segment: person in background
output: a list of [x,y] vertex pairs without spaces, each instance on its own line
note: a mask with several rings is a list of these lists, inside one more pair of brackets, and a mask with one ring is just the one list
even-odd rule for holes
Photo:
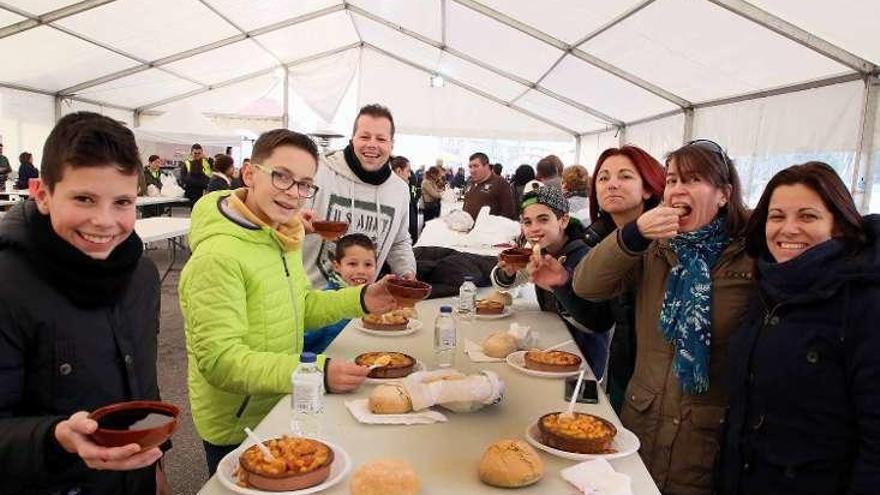
[[527,183],[535,179],[535,172],[533,166],[526,164],[522,164],[515,170],[511,184],[513,197],[517,210],[517,214],[520,214],[521,202],[524,193],[524,189]]
[[538,302],[541,310],[555,312],[562,318],[597,379],[601,380],[604,376],[608,356],[609,330],[614,322],[609,302],[585,302],[572,293],[570,274],[590,249],[584,241],[583,226],[569,217],[568,203],[561,190],[553,186],[543,186],[524,195],[520,220],[523,236],[533,245],[540,245],[541,255],[534,255],[526,268],[518,271],[501,260],[491,274],[493,285],[502,291],[530,282],[534,282]]
[[[343,236],[336,243],[336,254],[334,264],[334,275],[329,282],[325,290],[336,290],[347,287],[361,286],[375,279],[377,270],[375,246],[369,238],[362,234],[355,233]],[[303,352],[323,353],[349,322],[349,318],[342,320],[315,330],[305,330]]]
[[589,204],[590,186],[590,177],[586,168],[580,165],[571,165],[563,170],[561,182],[563,191],[569,202],[570,208],[572,212],[578,218],[582,218],[577,213],[588,209]]
[[237,189],[245,187],[242,177],[243,177],[243,173],[246,167],[250,165],[250,158],[245,158],[242,162],[241,167],[234,170],[232,182],[231,189]]
[[[341,220],[349,223],[348,233],[362,232],[373,240],[377,249],[377,264],[381,267],[387,263],[392,273],[405,278],[415,279],[416,263],[409,231],[410,196],[408,186],[393,174],[389,162],[393,147],[395,128],[392,114],[385,106],[370,103],[361,108],[353,124],[352,138],[346,148],[324,156],[314,181],[320,188],[314,199],[314,218],[322,220]],[[324,287],[332,275],[335,247],[333,241],[325,241],[316,235],[308,235],[304,241],[303,260],[313,288]],[[312,231],[308,215],[306,231]]]
[[502,177],[503,169],[503,165],[499,163],[497,163],[492,165],[493,173],[497,176]]
[[180,176],[185,193],[185,197],[189,199],[191,207],[200,199],[207,187],[212,170],[210,162],[205,156],[201,145],[197,143],[192,145],[191,150],[191,157],[185,160],[181,167]]
[[594,247],[575,271],[573,287],[578,296],[588,300],[609,300],[627,291],[635,291],[637,349],[635,369],[628,385],[620,417],[622,424],[640,438],[640,455],[661,492],[672,495],[708,495],[712,490],[713,467],[717,455],[728,397],[726,384],[728,340],[736,332],[754,288],[752,277],[754,262],[745,252],[744,228],[748,217],[734,164],[718,144],[698,139],[668,154],[663,204],[645,212]]
[[880,487],[880,333],[877,328],[880,315],[880,215],[861,217],[845,184],[829,164],[810,162],[780,171],[770,180],[753,212],[746,231],[746,250],[757,259],[756,275],[758,291],[740,329],[731,339],[729,357],[730,398],[717,490],[722,495],[807,494],[874,494]]
[[28,189],[30,179],[34,179],[39,178],[40,172],[33,164],[33,155],[28,152],[22,152],[19,156],[19,163],[18,176],[14,188],[18,190],[24,190]]
[[412,173],[409,160],[405,157],[401,156],[394,156],[390,161],[392,171],[406,183],[408,187],[410,195],[409,212],[409,231],[413,245],[417,241],[418,235],[418,201],[419,195],[418,186],[413,184],[411,179]]
[[220,190],[227,190],[231,188],[235,171],[233,158],[224,154],[219,154],[215,156],[211,178],[207,187],[207,192],[212,192]]
[[[245,171],[246,189],[212,192],[194,208],[189,238],[192,254],[181,274],[178,292],[186,336],[188,359],[188,385],[193,421],[203,442],[209,471],[213,473],[222,457],[237,447],[245,438],[244,427],[255,427],[284,395],[290,392],[290,376],[299,364],[304,328],[318,328],[344,318],[359,316],[367,312],[386,312],[396,306],[383,281],[329,292],[311,289],[302,262],[302,244],[305,232],[299,209],[318,191],[314,181],[318,160],[318,148],[309,137],[283,128],[263,133],[254,145],[253,162]],[[324,372],[326,390],[334,394],[358,389],[369,370],[338,358],[328,359],[321,355],[317,362]]]
[[423,205],[424,203],[424,222],[426,223],[435,218],[439,217],[441,210],[441,201],[445,186],[443,182],[441,170],[437,166],[432,166],[426,174],[421,186]]
[[10,174],[12,173],[12,168],[7,158],[3,153],[3,145],[4,144],[0,143],[0,191],[6,191],[6,183]]
[[552,185],[558,188],[562,189],[561,176],[564,165],[563,167],[562,161],[555,155],[549,155],[539,160],[536,166],[536,179],[546,185]]
[[[589,201],[590,216],[592,221],[586,230],[584,240],[592,248],[610,235],[616,235],[616,230],[637,219],[642,213],[657,206],[663,198],[665,172],[662,165],[647,152],[633,145],[627,145],[620,148],[609,148],[600,154],[593,172]],[[635,294],[631,291],[625,291],[610,301],[615,320],[614,330],[610,345],[606,388],[611,405],[619,415],[622,408],[625,392],[635,367],[637,344],[635,329]]]
[[150,155],[148,159],[148,168],[144,172],[144,181],[145,189],[151,185],[156,187],[160,192],[162,187],[161,176],[161,169],[162,159],[157,155]]
[[465,187],[467,180],[463,168],[459,167],[456,171],[450,184],[452,188],[458,189],[462,189]]
[[492,167],[486,154],[478,151],[469,157],[470,180],[464,194],[464,201],[463,210],[476,220],[481,208],[485,206],[490,207],[490,214],[514,219],[516,209],[513,203],[512,192],[509,184],[501,177],[493,173]]
[[143,254],[143,243],[134,230],[136,215],[135,202],[143,169],[133,132],[115,120],[92,112],[77,112],[62,116],[46,139],[42,156],[43,179],[33,198],[17,203],[0,221],[0,353],[0,494],[61,494],[154,495],[166,488],[158,463],[168,445],[143,450],[137,443],[116,447],[101,447],[90,437],[99,425],[87,416],[97,408],[124,401],[160,399],[156,369],[160,310],[160,282],[157,267]]

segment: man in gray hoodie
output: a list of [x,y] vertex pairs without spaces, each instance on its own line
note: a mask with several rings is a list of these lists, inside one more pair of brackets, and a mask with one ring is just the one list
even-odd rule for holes
[[[416,264],[409,232],[409,185],[391,170],[389,159],[392,151],[395,127],[392,115],[386,107],[371,103],[361,108],[354,123],[352,139],[346,148],[322,157],[314,182],[319,187],[313,206],[315,220],[346,221],[349,225],[347,233],[363,233],[373,240],[377,248],[377,266],[381,267],[387,261],[392,273],[408,278],[415,278]],[[333,272],[334,241],[323,241],[318,235],[307,235],[303,247],[303,263],[313,288],[324,288]]]

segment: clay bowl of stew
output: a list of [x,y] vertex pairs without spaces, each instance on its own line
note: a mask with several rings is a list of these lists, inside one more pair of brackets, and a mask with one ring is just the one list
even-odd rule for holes
[[342,236],[348,229],[348,223],[340,221],[317,220],[312,222],[312,226],[315,232],[323,238],[324,240],[331,241],[335,240]]
[[117,403],[102,407],[92,412],[88,417],[98,422],[98,428],[91,436],[95,443],[107,447],[117,447],[136,443],[146,450],[160,445],[170,438],[179,425],[179,407],[161,401],[130,401]]
[[415,280],[409,280],[401,278],[392,278],[386,283],[388,292],[395,298],[399,305],[406,307],[412,307],[416,303],[427,298],[430,294],[432,288],[430,284]]
[[499,260],[512,267],[518,269],[524,268],[528,263],[532,255],[532,250],[525,248],[510,248],[502,251],[499,255]]

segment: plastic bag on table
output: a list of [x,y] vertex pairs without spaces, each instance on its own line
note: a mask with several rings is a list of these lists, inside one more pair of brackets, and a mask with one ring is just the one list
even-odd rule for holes
[[474,225],[474,220],[468,213],[462,210],[456,210],[442,218],[449,228],[455,231],[462,232],[469,232]]
[[478,410],[486,406],[500,403],[503,397],[505,385],[496,373],[484,370],[474,375],[466,375],[453,369],[417,372],[410,375],[403,380],[403,384],[411,400],[414,410],[420,410],[436,404],[455,412],[470,412]]
[[175,198],[180,198],[184,197],[184,190],[177,183],[176,179],[172,176],[163,174],[160,179],[162,183],[161,195],[164,197]]

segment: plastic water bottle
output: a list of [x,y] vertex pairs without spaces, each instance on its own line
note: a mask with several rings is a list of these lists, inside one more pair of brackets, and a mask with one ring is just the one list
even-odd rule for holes
[[294,435],[314,438],[321,436],[321,416],[323,411],[324,395],[324,382],[323,373],[316,363],[316,354],[304,351],[300,356],[300,363],[291,375],[292,390],[291,401],[292,416],[291,421],[291,429]]
[[438,368],[452,367],[454,364],[456,348],[456,328],[455,321],[452,314],[452,306],[445,305],[440,307],[440,312],[435,321],[434,338],[434,348],[436,364]]
[[459,303],[458,312],[462,319],[467,320],[472,319],[475,313],[475,309],[477,288],[473,281],[473,277],[465,275],[463,284],[460,286],[459,295]]

